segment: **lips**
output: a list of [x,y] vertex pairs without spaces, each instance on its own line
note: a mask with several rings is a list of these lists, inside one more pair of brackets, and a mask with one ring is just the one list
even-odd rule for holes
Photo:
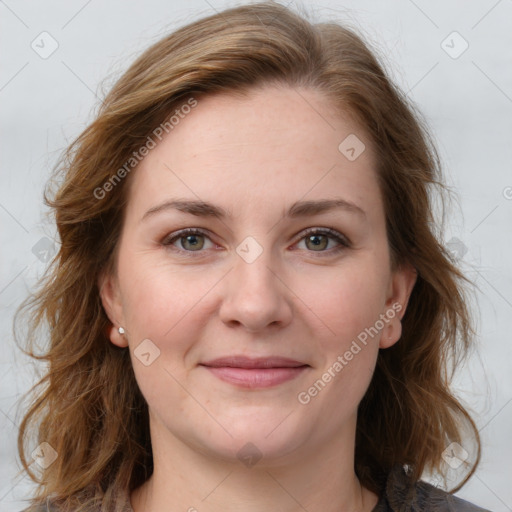
[[310,365],[292,359],[275,356],[259,358],[249,358],[245,356],[230,356],[205,362],[200,365],[204,367],[216,377],[221,380],[237,387],[249,389],[267,388],[279,385],[294,379],[304,372]]
[[244,356],[229,356],[201,363],[202,365],[215,368],[224,367],[252,369],[285,368],[296,368],[304,366],[310,366],[305,363],[291,359],[277,356],[255,358],[251,358]]

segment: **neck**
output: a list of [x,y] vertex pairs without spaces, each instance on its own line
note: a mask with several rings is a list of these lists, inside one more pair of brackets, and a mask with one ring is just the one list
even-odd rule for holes
[[191,512],[239,512],[259,512],[263,510],[279,510],[283,512],[345,512],[371,512],[378,500],[377,496],[361,486],[354,472],[354,425],[337,442],[310,446],[274,460],[264,458],[249,467],[238,461],[217,458],[188,445],[167,432],[165,439],[152,433],[154,461],[154,472],[150,479],[131,494],[131,501],[134,512],[166,512],[170,509]]

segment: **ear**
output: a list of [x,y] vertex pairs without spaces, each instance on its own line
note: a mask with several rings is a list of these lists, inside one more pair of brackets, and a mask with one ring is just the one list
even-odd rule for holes
[[109,329],[109,338],[114,345],[121,347],[128,347],[128,342],[126,334],[122,335],[118,332],[118,328],[125,325],[122,304],[120,297],[120,292],[118,282],[116,276],[109,272],[102,272],[98,279],[98,287],[103,307],[108,317],[113,324]]
[[385,316],[389,318],[387,327],[382,334],[379,344],[379,348],[387,348],[393,345],[401,338],[402,328],[401,320],[405,313],[409,299],[417,279],[417,271],[411,264],[406,264],[401,266],[392,273],[388,289]]

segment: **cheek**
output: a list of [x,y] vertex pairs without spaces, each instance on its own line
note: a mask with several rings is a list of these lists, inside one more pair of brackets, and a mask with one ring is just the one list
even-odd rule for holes
[[212,285],[212,280],[204,271],[201,273],[182,268],[170,267],[167,263],[164,256],[155,257],[150,251],[145,252],[128,254],[119,264],[119,271],[120,277],[123,281],[123,309],[128,322],[132,324],[138,335],[147,336],[151,335],[160,340],[172,335],[175,330],[180,328],[182,323],[188,321],[188,314],[196,307],[201,306],[198,302]]
[[[355,266],[331,273],[329,279],[317,281],[323,282],[323,286],[310,295],[309,304],[321,320],[322,329],[317,340],[316,350],[323,355],[319,359],[320,364],[316,377],[321,380],[316,387],[320,390],[325,383],[326,391],[322,400],[350,402],[355,406],[362,397],[372,378],[378,353],[379,341],[387,325],[385,321],[380,320],[386,296],[386,271],[374,261],[367,265]],[[317,391],[311,389],[312,395]]]
[[[179,383],[185,382],[189,371],[187,354],[196,341],[201,338],[201,330],[207,316],[204,309],[204,302],[200,300],[214,284],[211,277],[200,278],[199,273],[189,273],[166,268],[142,256],[136,261],[127,259],[119,269],[119,273],[124,272],[123,307],[128,327],[130,349],[133,367],[138,386],[153,412],[165,410],[172,402],[173,414],[180,415],[182,421],[186,421],[187,413],[183,409],[190,397]],[[140,354],[150,353],[148,366]],[[149,347],[142,352],[141,348],[144,342]]]
[[301,287],[303,296],[308,298],[304,301],[318,317],[325,328],[321,332],[325,331],[324,342],[330,350],[340,350],[348,343],[366,329],[372,327],[383,311],[386,298],[387,276],[386,269],[376,261],[362,259],[358,262],[354,259],[336,269],[332,269],[322,275],[317,272],[315,276],[304,279]]
[[325,323],[329,325],[329,330],[317,339],[316,351],[322,355],[318,358],[319,364],[311,378],[298,392],[297,399],[313,416],[330,417],[324,427],[334,433],[338,427],[354,415],[370,383],[374,372],[379,350],[379,340],[383,330],[374,328],[381,312],[382,303],[379,296],[367,293],[361,288],[358,292],[348,293],[342,291],[324,296],[316,304]]

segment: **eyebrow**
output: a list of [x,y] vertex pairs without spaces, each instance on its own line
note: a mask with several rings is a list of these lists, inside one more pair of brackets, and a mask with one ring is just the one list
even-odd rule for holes
[[[283,218],[295,218],[318,215],[336,209],[340,209],[360,216],[366,219],[366,214],[364,210],[356,204],[341,198],[327,199],[303,201],[297,201],[284,213]],[[158,213],[171,210],[176,210],[196,216],[201,217],[210,217],[220,219],[230,218],[233,216],[221,207],[200,200],[196,200],[174,199],[176,200],[168,200],[147,210],[141,219],[142,221]]]

